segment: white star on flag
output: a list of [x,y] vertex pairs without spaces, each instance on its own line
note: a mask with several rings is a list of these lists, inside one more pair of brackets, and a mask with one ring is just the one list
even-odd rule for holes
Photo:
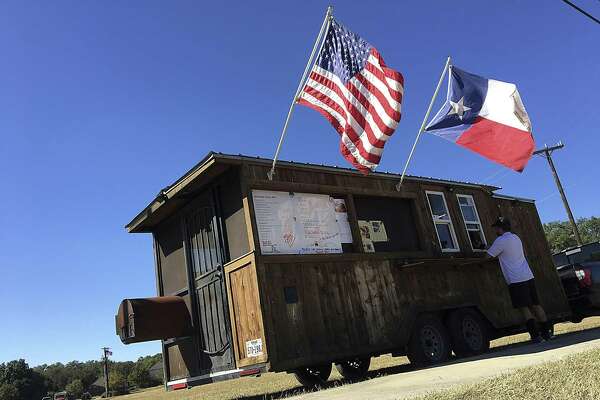
[[458,115],[458,116],[461,121],[464,115],[467,111],[471,110],[471,108],[464,105],[464,97],[463,97],[457,102],[449,101],[452,108],[448,114],[446,115],[454,115],[454,114]]

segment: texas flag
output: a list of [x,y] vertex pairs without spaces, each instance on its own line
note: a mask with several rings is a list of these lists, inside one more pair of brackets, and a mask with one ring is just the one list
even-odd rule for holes
[[519,172],[523,170],[532,155],[535,145],[531,130],[531,124],[515,84],[486,78],[466,72],[454,66],[450,66],[450,75],[447,98],[445,103],[437,114],[427,126],[425,130],[475,152],[489,159]]

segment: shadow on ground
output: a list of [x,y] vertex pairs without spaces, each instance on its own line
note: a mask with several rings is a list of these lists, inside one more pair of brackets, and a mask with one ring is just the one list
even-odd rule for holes
[[[445,363],[429,367],[417,369],[409,364],[381,368],[376,370],[370,371],[365,378],[359,381],[364,381],[374,379],[378,377],[407,372],[412,371],[436,368],[459,363],[467,363],[473,361],[486,359],[520,355],[533,354],[589,341],[600,339],[600,327],[586,330],[561,334],[550,341],[538,344],[532,344],[527,342],[507,345],[494,348],[487,353],[478,356],[460,359],[455,358]],[[333,388],[353,383],[360,382],[341,379],[334,381],[330,381],[316,389],[307,389],[300,386],[291,389],[258,395],[238,397],[237,400],[272,400],[286,398],[315,391]]]

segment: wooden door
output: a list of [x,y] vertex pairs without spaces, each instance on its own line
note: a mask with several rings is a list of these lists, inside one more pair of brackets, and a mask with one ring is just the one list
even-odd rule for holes
[[195,310],[195,319],[198,337],[198,349],[200,374],[204,375],[213,372],[234,369],[234,360],[228,311],[227,296],[224,279],[223,266],[227,259],[224,233],[219,214],[217,191],[209,191],[194,202],[185,221],[188,255],[193,283]]

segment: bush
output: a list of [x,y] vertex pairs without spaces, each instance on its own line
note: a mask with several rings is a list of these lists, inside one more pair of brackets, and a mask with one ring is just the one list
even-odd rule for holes
[[126,375],[122,372],[118,370],[112,371],[109,375],[109,384],[110,390],[118,394],[123,394],[128,393],[128,384]]
[[0,386],[0,399],[5,400],[20,400],[20,397],[18,389],[13,385],[11,384],[3,384],[1,385]]
[[140,362],[138,361],[135,366],[130,373],[128,378],[130,385],[136,386],[142,388],[152,387],[161,383],[151,376],[150,369],[153,364],[146,362]]
[[38,373],[29,367],[25,360],[22,359],[0,364],[0,386],[4,392],[0,399],[9,399],[14,396],[16,390],[16,399],[20,400],[41,398],[47,391],[47,386],[43,377]]
[[84,391],[84,387],[83,383],[80,379],[76,379],[72,381],[67,385],[66,384],[65,390],[77,398],[81,397]]

